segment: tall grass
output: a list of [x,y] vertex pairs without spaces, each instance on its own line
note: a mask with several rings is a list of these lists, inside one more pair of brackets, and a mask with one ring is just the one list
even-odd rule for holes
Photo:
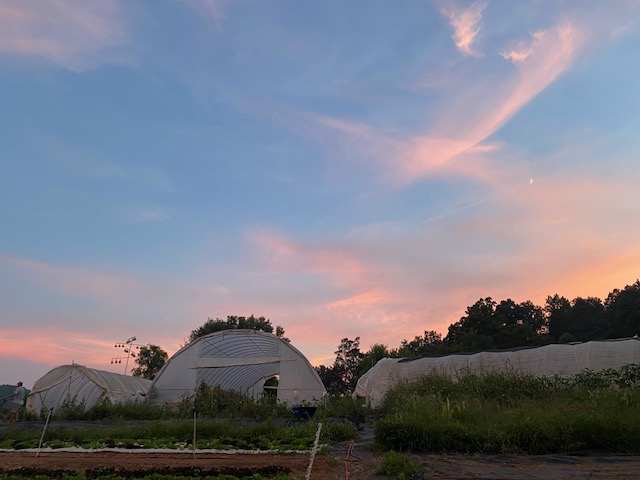
[[70,401],[55,410],[54,418],[60,420],[85,420],[89,421],[110,419],[121,420],[141,420],[180,419],[192,418],[194,407],[199,417],[218,418],[239,418],[259,420],[265,420],[279,418],[291,419],[292,415],[287,406],[270,398],[253,399],[237,392],[224,390],[218,387],[212,387],[202,384],[194,395],[184,397],[179,402],[172,404],[156,404],[148,401],[144,402],[117,404],[113,404],[107,399],[101,401],[91,408],[87,408],[82,402]]
[[382,416],[376,425],[376,440],[383,448],[397,450],[514,453],[519,452],[534,453],[571,452],[589,450],[629,453],[640,453],[640,390],[634,387],[634,382],[622,385],[617,381],[620,377],[608,372],[609,381],[601,375],[588,372],[583,375],[567,379],[539,377],[509,373],[501,373],[482,375],[464,375],[454,380],[438,375],[429,375],[415,382],[402,384],[390,391],[382,405]]

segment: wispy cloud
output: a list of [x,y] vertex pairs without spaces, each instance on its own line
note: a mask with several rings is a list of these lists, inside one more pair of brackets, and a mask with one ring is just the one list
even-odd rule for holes
[[75,70],[82,70],[106,62],[122,62],[127,60],[122,51],[116,52],[117,48],[123,46],[127,41],[128,36],[126,30],[120,0],[87,0],[80,2],[69,0],[53,0],[44,2],[36,0],[4,0],[0,6],[0,53],[44,58],[59,65]]
[[374,158],[397,183],[405,184],[428,176],[439,175],[460,175],[491,183],[496,179],[490,165],[489,156],[501,148],[500,144],[490,142],[490,137],[525,106],[569,69],[584,45],[585,34],[578,26],[571,23],[563,23],[534,33],[528,41],[519,44],[519,49],[503,53],[504,57],[513,62],[512,69],[499,78],[482,79],[478,78],[450,93],[451,98],[436,112],[431,126],[423,134],[405,135],[391,129],[386,131],[364,123],[322,115],[307,115],[306,119],[320,127],[334,132]]
[[442,14],[448,19],[453,31],[452,38],[457,48],[465,55],[476,55],[473,45],[480,31],[482,16],[483,12],[487,5],[485,1],[477,1],[465,8],[449,6],[442,9]]
[[436,171],[446,166],[455,158],[464,153],[469,153],[494,133],[519,111],[570,67],[582,43],[583,33],[574,25],[567,23],[536,33],[531,41],[529,53],[514,64],[515,72],[504,80],[499,88],[494,84],[481,86],[481,92],[473,88],[466,92],[461,92],[460,98],[466,101],[456,103],[456,107],[443,111],[440,123],[424,135],[415,137],[411,140],[403,157],[404,174],[408,180]]

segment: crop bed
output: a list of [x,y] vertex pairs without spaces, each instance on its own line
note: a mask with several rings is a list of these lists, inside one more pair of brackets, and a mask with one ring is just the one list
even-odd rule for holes
[[[142,477],[150,473],[181,476],[199,476],[232,475],[241,477],[259,474],[267,478],[288,474],[291,479],[303,477],[308,464],[309,456],[300,454],[277,455],[273,454],[204,454],[150,453],[138,451],[134,454],[117,452],[97,452],[87,453],[65,452],[42,452],[38,458],[33,452],[0,452],[0,474],[19,474],[25,478],[42,475],[60,478],[69,473],[85,474],[89,478],[94,478],[99,474],[112,474],[128,478]],[[314,479],[333,479],[338,478],[337,464],[325,456],[317,456],[314,465]]]

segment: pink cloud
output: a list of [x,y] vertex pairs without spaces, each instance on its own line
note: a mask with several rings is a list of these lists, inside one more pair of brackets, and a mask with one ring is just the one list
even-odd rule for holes
[[348,286],[357,285],[366,277],[367,267],[357,256],[345,249],[308,245],[294,242],[281,235],[274,232],[262,230],[252,232],[250,239],[254,245],[258,246],[260,250],[272,268],[286,270],[301,271],[324,276],[332,280],[335,284]]
[[379,290],[369,290],[367,291],[334,301],[328,304],[326,308],[333,309],[340,309],[376,305],[383,303],[388,303],[393,297],[387,292]]
[[0,255],[0,262],[16,270],[19,275],[24,275],[36,282],[49,288],[71,296],[87,297],[112,301],[123,298],[134,291],[139,291],[144,287],[140,281],[128,275],[117,273],[101,272],[79,267],[64,265],[58,265],[46,262],[12,256]]
[[124,57],[113,56],[113,49],[123,45],[127,39],[120,0],[86,0],[79,2],[68,0],[54,0],[46,2],[35,0],[5,0],[0,8],[0,53],[45,58],[52,62],[74,70],[82,70],[106,61],[125,61]]
[[452,37],[457,48],[466,55],[476,55],[472,47],[479,32],[482,15],[487,3],[481,1],[477,1],[465,8],[458,8],[451,6],[442,9],[442,14],[448,19],[450,24],[453,29],[453,35]]
[[43,328],[33,329],[14,327],[10,328],[0,328],[0,357],[13,358],[21,358],[50,365],[74,362],[104,368],[109,364],[110,358],[116,354],[113,342],[90,336],[85,333]]
[[[123,340],[118,334],[98,336],[92,333],[52,328],[30,328],[14,327],[6,328],[0,327],[0,359],[20,359],[38,363],[51,367],[63,364],[69,364],[73,362],[95,368],[114,371],[122,373],[125,364],[112,365],[110,360],[115,357],[120,357],[124,355],[123,350],[114,348],[115,343]],[[168,351],[172,353],[179,347],[170,343],[173,348]],[[130,360],[129,366],[134,367],[134,360]]]

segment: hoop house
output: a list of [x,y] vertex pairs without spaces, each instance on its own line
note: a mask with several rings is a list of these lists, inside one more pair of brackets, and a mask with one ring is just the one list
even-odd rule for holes
[[552,344],[539,347],[527,347],[505,351],[489,351],[410,359],[401,359],[383,358],[359,379],[353,395],[365,398],[369,404],[375,407],[381,404],[387,391],[400,382],[414,380],[430,373],[437,373],[452,377],[462,373],[505,372],[510,371],[541,376],[567,376],[581,373],[587,369],[597,371],[612,368],[620,368],[627,365],[640,363],[640,341],[636,338],[596,341],[567,344]]
[[315,371],[303,354],[289,343],[274,335],[260,331],[239,329],[221,331],[198,338],[175,353],[155,378],[150,393],[155,402],[175,402],[186,396],[192,395],[200,384],[236,391],[256,399],[261,397],[265,389],[265,382],[274,378],[278,379],[276,390],[278,400],[292,406],[308,403],[313,405],[326,394],[325,387]]
[[151,381],[138,377],[121,375],[111,372],[94,369],[79,365],[73,364],[56,367],[35,382],[33,389],[27,400],[27,408],[38,414],[43,410],[55,409],[67,402],[84,405],[87,409],[92,407],[102,400],[107,399],[113,403],[123,403],[140,401],[144,399],[151,384]]

